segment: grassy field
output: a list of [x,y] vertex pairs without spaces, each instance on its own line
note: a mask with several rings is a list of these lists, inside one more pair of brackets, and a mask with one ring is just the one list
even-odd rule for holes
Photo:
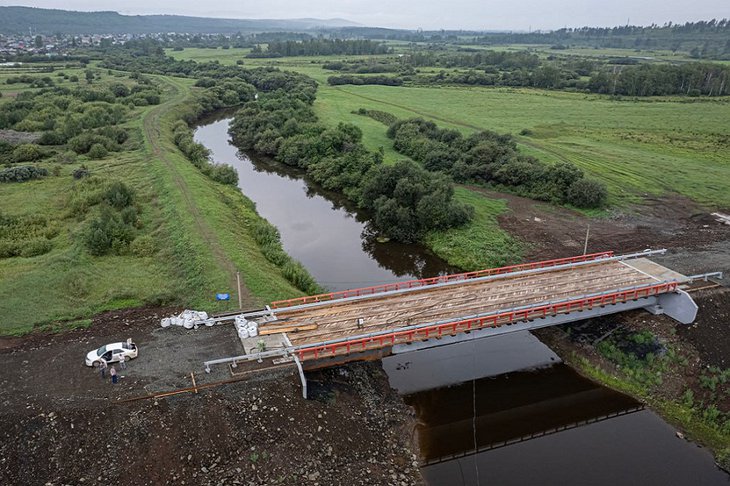
[[[523,151],[549,162],[570,161],[609,185],[611,204],[622,206],[641,202],[645,195],[680,194],[708,207],[730,208],[730,124],[730,98],[716,99],[677,98],[615,99],[598,95],[518,88],[442,87],[328,86],[325,81],[332,72],[322,69],[321,63],[336,56],[245,60],[247,66],[272,65],[301,72],[315,78],[320,84],[315,108],[322,121],[334,125],[343,121],[352,123],[363,129],[365,146],[373,150],[383,147],[387,163],[403,158],[393,150],[391,141],[385,136],[385,126],[375,120],[351,113],[360,108],[387,111],[401,118],[420,116],[468,133],[485,128],[516,135]],[[599,56],[630,55],[652,55],[663,60],[672,57],[670,51],[637,53],[632,50],[606,49],[579,49],[575,54]],[[174,56],[194,59],[204,51],[222,54],[221,63],[229,55],[227,51],[185,49]],[[529,136],[518,135],[525,129],[533,133]],[[502,46],[511,49],[522,49],[527,46]]]
[[[49,253],[31,258],[15,257],[0,260],[0,334],[20,334],[37,327],[51,326],[60,329],[89,324],[88,317],[99,312],[148,304],[175,303],[203,307],[208,310],[232,308],[235,301],[234,272],[239,269],[246,287],[243,294],[245,305],[254,306],[271,300],[301,294],[282,277],[280,269],[266,261],[248,230],[259,218],[253,205],[235,188],[215,183],[204,176],[178,152],[170,140],[170,127],[177,118],[176,110],[190,93],[192,81],[161,77],[156,80],[163,87],[164,99],[162,105],[135,109],[126,125],[131,134],[130,149],[93,162],[81,156],[75,164],[62,165],[47,161],[38,163],[55,175],[37,181],[0,184],[1,211],[7,216],[44,215],[57,235],[51,239],[53,247]],[[137,237],[149,237],[155,242],[156,254],[142,257],[131,254],[92,257],[84,250],[80,238],[88,221],[99,208],[94,208],[83,218],[71,216],[68,209],[71,196],[80,182],[74,180],[70,173],[83,163],[96,175],[110,180],[120,180],[134,188],[142,224]],[[232,292],[234,301],[218,304],[214,299],[215,292]],[[4,103],[11,97],[5,93],[16,92],[19,85],[5,85],[0,77]],[[100,83],[123,79],[100,71]]]
[[[599,95],[519,88],[443,87],[328,86],[326,80],[333,72],[322,69],[321,64],[338,56],[265,59],[245,59],[245,66],[252,67],[269,65],[297,71],[312,77],[320,84],[315,109],[322,122],[333,126],[341,122],[353,123],[362,129],[364,144],[371,150],[383,149],[386,164],[404,158],[395,151],[382,123],[352,112],[362,108],[386,111],[400,118],[422,117],[466,133],[487,129],[514,134],[523,152],[549,162],[570,161],[609,185],[611,205],[625,207],[641,202],[647,195],[656,196],[679,194],[710,208],[730,208],[730,159],[727,155],[730,144],[730,99],[657,98],[637,99],[614,99]],[[428,243],[442,257],[465,268],[479,267],[472,256],[480,253],[465,243],[464,235],[474,231],[493,246],[486,250],[490,261],[500,261],[499,255],[520,254],[511,240],[483,238],[486,233],[500,235],[495,217],[507,208],[488,199],[461,189],[458,196],[476,206],[479,218],[464,231],[455,231],[450,235],[433,236]],[[231,51],[187,50],[171,54],[178,58],[195,59],[199,55],[219,53],[221,62],[234,62]],[[580,54],[595,56],[644,55],[631,51],[580,49]],[[656,56],[667,60],[670,54],[662,51]],[[507,46],[511,49],[521,49],[526,46]]]
[[[660,195],[678,193],[710,207],[730,207],[730,163],[727,155],[730,144],[730,103],[729,99],[689,102],[684,99],[613,100],[601,96],[527,89],[483,88],[441,88],[358,86],[334,87],[322,86],[315,106],[326,124],[348,121],[362,127],[368,147],[385,146],[387,159],[397,158],[380,123],[350,113],[360,107],[387,111],[401,118],[419,116],[467,133],[480,129],[488,129],[515,134],[525,151],[549,162],[564,160],[570,161],[609,184],[612,204],[639,203],[644,194]],[[526,129],[533,133],[529,136],[518,135]]]
[[471,223],[463,227],[443,231],[433,232],[426,237],[425,244],[442,258],[451,264],[467,270],[472,270],[503,266],[519,262],[524,249],[521,244],[500,228],[496,218],[508,210],[505,200],[487,198],[471,190],[458,186],[455,191],[455,198],[461,202],[471,205],[475,209],[474,217]]
[[[61,64],[27,64],[19,67],[5,66],[0,66],[0,95],[0,103],[10,100],[19,93],[26,91],[35,89],[24,83],[7,84],[7,78],[16,77],[23,75],[29,75],[35,78],[50,77],[56,85],[64,87],[71,88],[84,84],[85,68],[77,67],[65,67]],[[108,81],[111,77],[101,70],[94,70],[104,80]],[[77,83],[64,78],[61,74],[65,74],[69,77],[75,75],[80,79]],[[40,67],[54,67],[54,72],[39,72]]]

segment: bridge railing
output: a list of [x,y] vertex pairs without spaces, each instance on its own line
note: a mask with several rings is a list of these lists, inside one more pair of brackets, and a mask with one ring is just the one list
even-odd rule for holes
[[527,263],[456,274],[445,275],[429,278],[391,283],[361,288],[352,289],[277,301],[271,303],[270,307],[274,309],[362,296],[372,295],[386,292],[423,287],[450,282],[467,280],[494,275],[505,274],[526,270],[531,270],[556,266],[590,261],[613,257],[614,253],[610,251],[584,255]]
[[674,281],[646,286],[642,286],[613,292],[535,306],[505,311],[500,311],[482,316],[432,325],[414,326],[375,335],[308,347],[301,346],[295,351],[301,361],[342,355],[433,338],[486,328],[495,328],[519,322],[578,311],[645,298],[665,293],[676,291],[679,283]]

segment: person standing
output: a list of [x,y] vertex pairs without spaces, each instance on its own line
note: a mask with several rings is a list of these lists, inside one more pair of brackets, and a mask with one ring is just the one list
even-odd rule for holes
[[126,362],[126,358],[124,355],[120,355],[119,362],[120,371],[121,370],[125,370],[127,367]]
[[105,360],[101,358],[99,366],[100,370],[100,375],[102,379],[105,379],[107,367],[107,364]]
[[110,374],[112,382],[112,384],[116,384],[117,382],[117,373],[115,367],[112,365],[110,369]]

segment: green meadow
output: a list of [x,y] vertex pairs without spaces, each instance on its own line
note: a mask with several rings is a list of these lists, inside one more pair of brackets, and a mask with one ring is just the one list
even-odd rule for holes
[[[160,105],[134,109],[125,125],[131,135],[125,151],[111,153],[100,161],[81,156],[73,163],[63,165],[49,158],[36,164],[49,170],[50,175],[44,179],[20,183],[0,183],[1,213],[10,217],[44,216],[50,223],[52,251],[39,256],[0,258],[0,334],[21,334],[36,328],[64,329],[88,324],[88,317],[107,310],[162,304],[200,306],[208,310],[225,310],[236,306],[234,270],[240,271],[244,285],[244,306],[257,306],[272,300],[302,294],[285,280],[279,268],[267,261],[253,238],[250,228],[259,220],[254,205],[235,188],[212,182],[180,154],[171,139],[171,126],[179,117],[177,111],[191,93],[193,80],[164,77],[153,77],[163,90],[163,101]],[[121,181],[133,188],[140,217],[137,239],[145,238],[149,247],[141,254],[132,251],[119,255],[91,256],[80,241],[89,221],[100,209],[92,206],[86,215],[74,214],[68,209],[74,194],[84,190],[83,183],[72,178],[72,172],[83,164],[95,176],[107,181]],[[120,74],[97,70],[102,77],[94,83],[124,80]],[[7,102],[20,85],[2,85],[4,96],[0,101]],[[232,302],[215,302],[215,292],[231,292]]]
[[[608,96],[523,88],[386,86],[328,86],[325,79],[336,73],[321,68],[323,62],[342,58],[333,56],[243,60],[246,67],[275,66],[304,73],[316,79],[320,85],[315,108],[322,122],[334,125],[340,122],[353,123],[362,129],[366,146],[373,150],[383,148],[386,162],[391,163],[403,157],[394,151],[381,122],[352,113],[360,108],[386,111],[400,118],[422,117],[466,133],[486,129],[514,134],[524,152],[549,162],[570,161],[608,184],[611,205],[626,206],[641,202],[645,195],[656,196],[678,194],[687,197],[708,208],[729,208],[730,202],[730,98],[680,98],[676,97],[615,99]],[[632,55],[654,57],[658,60],[676,60],[670,51],[636,51],[625,49],[575,49],[576,52],[552,51],[555,55],[610,56]],[[222,62],[233,62],[232,57],[245,55],[244,50],[185,49],[181,52],[170,52],[174,57],[197,60],[218,58]],[[502,46],[503,49],[523,50],[526,46]],[[548,46],[532,46],[539,50],[550,51]]]
[[331,87],[322,85],[315,106],[322,119],[329,124],[346,121],[359,125],[370,148],[385,147],[387,161],[398,158],[385,134],[385,127],[374,120],[351,113],[361,107],[389,112],[401,118],[422,117],[466,133],[486,129],[515,134],[525,152],[551,162],[568,160],[609,185],[612,204],[640,203],[643,195],[681,194],[709,207],[730,207],[730,100],[675,99],[617,100],[602,96],[529,89],[433,87],[346,86]]

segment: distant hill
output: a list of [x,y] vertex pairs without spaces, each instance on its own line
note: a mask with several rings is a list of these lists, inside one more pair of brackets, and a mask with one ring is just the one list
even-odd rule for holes
[[52,34],[56,33],[73,34],[120,34],[124,33],[137,34],[164,32],[209,33],[235,33],[240,31],[244,33],[282,31],[307,31],[322,28],[333,28],[359,26],[359,24],[342,19],[225,19],[179,16],[175,15],[147,15],[129,16],[110,11],[96,12],[83,12],[25,7],[0,7],[0,34],[27,34],[31,27],[34,34]]

